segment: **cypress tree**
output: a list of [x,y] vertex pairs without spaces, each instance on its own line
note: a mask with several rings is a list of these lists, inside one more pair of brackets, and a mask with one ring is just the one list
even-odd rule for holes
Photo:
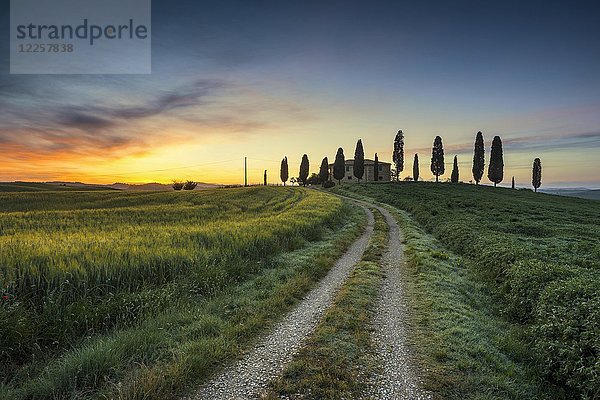
[[444,153],[442,139],[440,136],[436,136],[433,144],[431,162],[431,172],[436,176],[436,182],[439,182],[439,176],[444,174],[445,170],[444,159]]
[[364,151],[361,138],[359,139],[356,146],[354,160],[353,170],[353,174],[358,180],[360,182],[364,175]]
[[457,157],[456,154],[454,158],[453,169],[451,175],[451,182],[454,183],[458,183],[459,181],[459,171],[458,166]]
[[515,189],[515,178],[513,175],[512,179],[511,188],[514,189]]
[[319,180],[321,184],[326,183],[329,179],[329,166],[328,159],[326,156],[322,161],[319,172]]
[[267,186],[267,170],[265,170],[264,173],[264,186]]
[[298,180],[304,186],[306,186],[306,182],[309,174],[309,161],[307,155],[308,154],[304,154],[301,161],[299,173]]
[[542,170],[541,161],[539,158],[535,158],[534,161],[533,165],[533,169],[532,184],[534,188],[534,191],[537,192],[537,189],[541,186]]
[[394,147],[392,155],[393,161],[395,165],[395,180],[399,182],[399,177],[404,168],[404,135],[402,131],[403,130],[399,130],[396,135],[394,142]]
[[490,163],[488,169],[488,177],[490,181],[494,183],[494,187],[503,180],[503,167],[504,169],[503,155],[502,142],[500,136],[495,136],[492,143],[490,158]]
[[334,164],[333,171],[333,175],[334,179],[338,180],[338,184],[340,184],[341,179],[343,179],[345,175],[345,159],[342,147],[338,148]]
[[287,181],[289,178],[289,174],[287,156],[282,159],[280,171],[280,178],[283,183],[284,187],[285,186]]
[[379,164],[378,155],[379,154],[375,153],[374,162],[374,181],[378,181],[379,179]]
[[474,180],[478,185],[482,178],[484,173],[485,164],[485,156],[484,141],[483,136],[481,131],[479,131],[476,136],[474,148],[473,166],[472,171]]
[[415,154],[414,156],[413,169],[413,178],[415,182],[418,181],[419,175],[419,165],[418,154]]

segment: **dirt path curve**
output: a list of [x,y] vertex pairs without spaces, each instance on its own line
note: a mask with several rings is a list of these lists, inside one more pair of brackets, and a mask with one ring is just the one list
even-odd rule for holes
[[393,216],[384,208],[372,205],[383,214],[389,227],[389,238],[388,249],[382,259],[382,266],[385,274],[376,308],[375,315],[373,319],[373,340],[376,350],[377,361],[380,367],[380,373],[373,377],[369,385],[369,398],[391,400],[409,400],[431,399],[431,395],[422,390],[422,384],[416,369],[412,366],[407,336],[407,323],[408,309],[403,280],[400,269],[401,263],[405,262],[403,248],[401,241],[402,237],[397,223]]
[[335,264],[324,279],[313,289],[306,296],[284,319],[245,356],[238,362],[215,377],[189,399],[218,400],[250,399],[258,397],[267,386],[269,382],[281,374],[288,363],[313,331],[327,309],[331,304],[335,295],[362,257],[373,231],[374,219],[373,215],[367,208],[363,207],[368,219],[368,223],[365,231],[360,238],[355,241],[348,250]]

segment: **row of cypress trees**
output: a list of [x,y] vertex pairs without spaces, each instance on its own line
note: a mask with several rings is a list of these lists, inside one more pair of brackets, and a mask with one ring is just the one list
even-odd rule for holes
[[[494,136],[492,143],[487,177],[495,186],[504,179],[504,166],[502,142],[500,136]],[[485,170],[485,146],[482,132],[480,130],[476,135],[474,150],[472,173],[475,183],[479,185]],[[433,143],[430,170],[436,178],[436,182],[439,182],[439,177],[445,173],[444,149],[441,136],[436,136]],[[404,169],[404,134],[400,129],[395,136],[392,157],[395,166],[394,177],[398,182],[400,174]],[[364,147],[360,138],[356,146],[354,158],[353,173],[360,183],[364,175]],[[339,182],[345,177],[345,156],[341,146],[337,151],[333,168],[333,178]],[[542,168],[540,159],[536,158],[533,163],[532,184],[536,192],[541,185]],[[309,163],[308,156],[304,154],[301,161],[298,179],[299,184],[306,185],[309,174]],[[320,183],[324,183],[330,180],[328,158],[324,157],[317,176]],[[289,174],[287,157],[284,157],[281,163],[280,177],[285,186],[289,178]],[[454,156],[453,165],[450,181],[454,183],[459,182],[458,156]],[[419,177],[419,163],[418,154],[415,154],[413,164],[413,178],[416,182]],[[374,180],[378,180],[378,172],[379,161],[377,153],[375,153],[374,162]],[[512,187],[515,188],[513,176]]]
[[[488,166],[488,178],[495,186],[503,180],[504,176],[504,166],[502,142],[500,136],[494,136],[492,143],[490,157],[490,162]],[[480,130],[476,136],[474,147],[474,152],[472,172],[475,183],[479,184],[483,176],[485,169],[485,146],[482,132]],[[444,152],[442,138],[436,135],[432,148],[431,167],[431,171],[436,178],[436,182],[439,182],[439,177],[445,173]],[[397,134],[394,143],[394,148],[393,159],[396,169],[396,180],[399,180],[399,174],[403,169],[403,156],[404,136],[401,130]],[[532,182],[535,192],[541,185],[541,180],[542,168],[540,159],[536,158],[533,163]],[[450,181],[454,183],[459,182],[458,158],[454,155],[453,166]],[[413,169],[413,177],[415,181],[419,178],[418,154],[415,154]],[[513,178],[513,189],[514,187],[514,176]]]

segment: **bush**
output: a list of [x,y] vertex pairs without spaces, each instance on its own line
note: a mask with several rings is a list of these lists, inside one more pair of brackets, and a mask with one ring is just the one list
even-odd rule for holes
[[544,359],[542,365],[545,373],[565,385],[578,391],[579,396],[584,399],[596,399],[600,397],[600,281],[595,270],[567,280],[558,280],[548,285],[541,295],[535,313],[535,321],[531,329],[535,338],[534,346]]
[[321,183],[320,180],[319,176],[315,173],[311,173],[313,174],[311,176],[307,178],[306,183],[308,185],[316,185],[320,183]]
[[182,190],[184,186],[184,183],[179,181],[174,181],[172,185],[173,189],[177,191]]
[[507,278],[503,286],[503,290],[506,298],[508,314],[514,319],[521,323],[528,322],[533,316],[534,310],[541,294],[547,286],[555,281],[572,278],[577,270],[565,265],[558,265],[538,260],[527,260],[518,262],[511,266],[507,274]]
[[198,183],[193,181],[187,180],[189,181],[186,181],[183,187],[184,190],[193,190],[196,188],[197,184]]
[[335,186],[335,182],[331,181],[328,181],[324,182],[322,186],[325,188],[331,188]]

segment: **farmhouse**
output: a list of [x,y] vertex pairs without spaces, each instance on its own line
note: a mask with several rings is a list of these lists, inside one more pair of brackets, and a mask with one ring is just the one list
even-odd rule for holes
[[[369,159],[364,159],[364,175],[360,182],[371,182],[375,181],[374,161]],[[391,163],[379,161],[378,174],[378,181],[390,182],[391,178]],[[354,176],[353,172],[354,160],[348,158],[345,162],[345,176],[340,182],[357,183],[358,179]],[[329,164],[329,168],[330,178],[335,181],[333,178],[333,168],[334,164]]]

